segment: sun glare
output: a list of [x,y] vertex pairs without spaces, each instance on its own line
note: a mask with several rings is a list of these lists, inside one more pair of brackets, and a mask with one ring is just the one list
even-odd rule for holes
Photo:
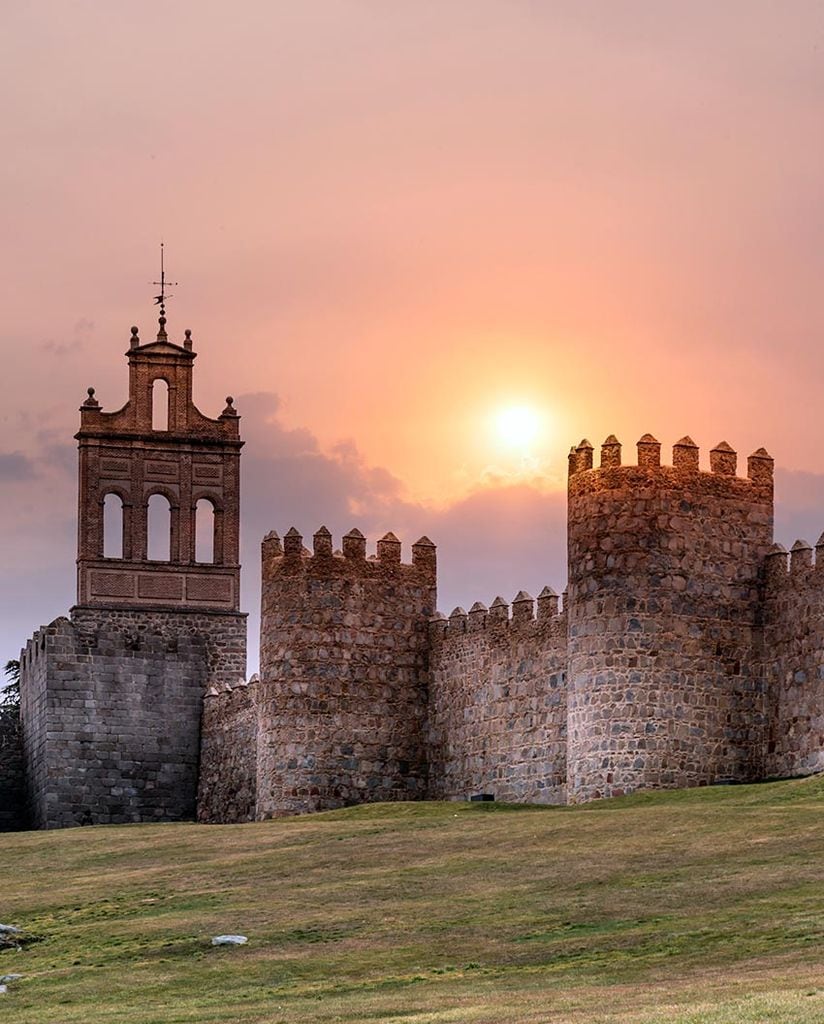
[[535,409],[524,405],[506,407],[497,413],[495,420],[496,431],[499,438],[510,447],[524,449],[529,447],[537,438],[541,429],[541,416]]

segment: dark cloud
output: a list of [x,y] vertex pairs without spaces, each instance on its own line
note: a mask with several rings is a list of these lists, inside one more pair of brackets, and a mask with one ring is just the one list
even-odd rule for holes
[[775,481],[775,539],[789,548],[796,539],[805,539],[814,545],[824,530],[824,474],[777,469]]
[[0,453],[0,481],[7,482],[16,482],[30,479],[35,476],[34,464],[32,460],[21,452],[13,452],[9,453]]
[[69,335],[59,340],[47,339],[41,342],[39,348],[45,353],[59,357],[78,353],[84,349],[94,333],[95,327],[94,322],[82,316],[74,325]]

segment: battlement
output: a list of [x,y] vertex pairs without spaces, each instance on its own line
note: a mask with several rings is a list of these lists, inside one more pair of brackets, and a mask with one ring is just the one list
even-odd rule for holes
[[737,476],[738,453],[725,441],[721,441],[710,452],[710,472],[700,470],[700,449],[689,436],[684,436],[672,446],[672,464],[668,466],[661,464],[661,443],[650,434],[644,434],[637,442],[637,461],[635,465],[625,465],[622,461],[622,445],[614,435],[609,435],[600,447],[600,466],[594,467],[594,447],[584,438],[578,446],[570,449],[568,460],[569,480],[592,472],[599,474],[608,471],[643,471],[647,473],[658,472],[665,476],[693,475],[705,478],[722,478],[742,484],[749,483],[758,487],[772,487],[774,471],[774,460],[762,446],[747,458],[747,477]]
[[61,638],[70,643],[74,642],[76,633],[72,624],[68,618],[61,616],[48,625],[41,626],[27,641],[25,646],[20,653],[20,671],[32,676],[40,666],[45,665],[55,638]]
[[412,563],[402,563],[402,542],[391,532],[378,539],[374,555],[368,556],[366,539],[357,528],[348,532],[336,552],[330,531],[322,526],[314,535],[310,552],[293,526],[282,539],[272,531],[262,543],[261,646],[260,674],[262,695],[257,767],[257,815],[268,816],[331,808],[366,800],[421,799],[427,791],[423,731],[426,703],[429,619],[436,606],[436,546],[425,536],[411,546]]
[[447,619],[442,613],[430,619],[429,696],[427,731],[430,796],[441,799],[465,798],[469,793],[491,793],[499,800],[564,802],[566,793],[567,641],[567,615],[554,591],[546,586],[536,599],[521,590],[510,604],[498,596],[489,608],[477,601],[468,613],[457,607]]
[[236,696],[243,697],[255,692],[260,679],[256,672],[248,680],[244,677],[240,677],[234,682],[226,679],[220,686],[211,685],[204,695],[204,700],[213,700],[217,697],[221,702]]
[[270,531],[264,538],[262,544],[262,560],[265,574],[272,571],[285,576],[307,574],[322,577],[376,577],[389,575],[416,578],[435,586],[437,570],[436,546],[425,535],[411,546],[411,563],[402,563],[402,543],[393,532],[388,532],[377,541],[375,554],[367,555],[367,542],[360,530],[353,528],[342,539],[342,550],[334,550],[331,532],[323,526],[313,535],[313,546],[311,551],[303,545],[303,536],[292,526],[281,539],[276,531]]
[[497,596],[489,607],[479,601],[473,604],[468,613],[461,607],[455,607],[448,617],[441,612],[436,612],[430,620],[430,639],[437,643],[469,634],[488,633],[503,638],[510,632],[523,632],[541,630],[563,619],[566,610],[561,607],[561,599],[551,587],[545,586],[536,599],[523,590],[518,593],[510,606],[502,596]]
[[799,582],[824,582],[824,532],[819,538],[814,547],[805,540],[797,539],[789,551],[782,545],[777,542],[766,555],[764,561],[764,578],[768,594],[775,590],[795,586]]

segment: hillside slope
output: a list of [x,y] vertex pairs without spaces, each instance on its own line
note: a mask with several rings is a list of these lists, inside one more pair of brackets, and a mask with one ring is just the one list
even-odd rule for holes
[[[819,779],[637,796],[574,809],[468,804],[374,805],[314,816],[238,826],[169,825],[94,828],[0,836],[0,921],[21,926],[40,941],[0,952],[0,974],[23,973],[0,998],[3,1022],[157,1024],[161,1022],[562,1022],[818,1022],[824,1019],[824,782]],[[210,937],[236,931],[250,937],[244,947],[212,948]]]

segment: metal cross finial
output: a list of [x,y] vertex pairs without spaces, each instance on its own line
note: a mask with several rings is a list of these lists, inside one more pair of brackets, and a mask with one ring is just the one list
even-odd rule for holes
[[164,243],[161,241],[161,270],[160,281],[153,281],[152,284],[160,287],[161,291],[160,295],[154,297],[155,304],[160,304],[160,312],[161,316],[165,316],[165,301],[172,296],[166,294],[166,286],[177,286],[178,282],[167,282],[165,277],[164,254]]

